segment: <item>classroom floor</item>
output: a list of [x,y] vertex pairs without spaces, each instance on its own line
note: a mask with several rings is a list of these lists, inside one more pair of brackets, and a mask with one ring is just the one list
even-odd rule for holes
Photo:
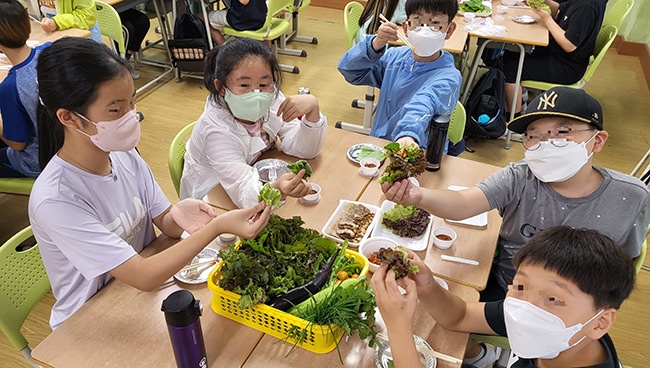
[[[650,93],[637,58],[617,54],[616,50],[610,49],[595,75],[585,89],[603,104],[605,129],[610,133],[606,148],[595,156],[596,164],[629,173],[650,145]],[[291,43],[290,47],[304,49],[308,54],[307,58],[279,55],[280,63],[299,66],[300,74],[285,74],[282,89],[285,94],[296,94],[299,86],[309,87],[314,95],[318,97],[321,108],[331,125],[337,121],[362,122],[363,111],[349,107],[353,98],[363,98],[366,88],[348,85],[336,69],[338,59],[348,49],[344,42],[342,10],[309,7],[300,16],[300,35],[318,36],[318,45]],[[201,79],[184,78],[177,84],[172,77],[139,95],[137,107],[145,116],[139,150],[152,169],[156,180],[173,203],[178,199],[170,179],[167,167],[167,153],[171,140],[181,128],[200,117],[207,93]],[[650,353],[645,339],[650,325],[647,306],[650,302],[650,272],[644,270],[639,274],[636,288],[630,299],[623,304],[611,334],[623,364],[638,368],[645,367],[650,359]],[[467,144],[477,152],[461,154],[465,158],[501,166],[523,158],[523,147],[514,141],[511,150],[504,150],[502,140],[472,141]],[[0,195],[0,241],[4,241],[27,224],[27,197]],[[48,321],[53,298],[50,292],[30,315],[24,327],[24,333],[33,348],[50,332]],[[0,335],[0,367],[27,367],[21,354],[13,349],[4,335]],[[135,82],[140,87],[161,71],[157,68],[145,66],[141,71],[141,78]],[[147,50],[145,57],[160,57],[158,50]],[[149,39],[155,39],[156,35],[151,32]]]

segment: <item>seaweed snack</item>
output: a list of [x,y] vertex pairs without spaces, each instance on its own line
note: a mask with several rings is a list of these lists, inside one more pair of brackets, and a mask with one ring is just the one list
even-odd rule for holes
[[546,4],[544,0],[529,0],[528,3],[531,8],[539,8],[549,13],[551,12],[551,11],[550,7]]
[[397,204],[390,210],[382,213],[382,224],[389,229],[395,234],[401,237],[414,238],[423,234],[430,220],[430,214],[426,211],[413,205],[409,206],[405,206]]
[[394,182],[419,175],[424,172],[427,166],[425,151],[415,144],[404,146],[400,146],[398,143],[394,142],[385,146],[387,156],[390,158],[390,163],[386,168],[384,172],[379,179],[380,184],[387,182],[392,185]]
[[258,197],[258,201],[262,201],[265,202],[266,206],[279,206],[281,199],[281,190],[271,187],[268,182],[260,191]]
[[380,248],[380,249],[376,256],[376,260],[383,264],[387,264],[389,270],[392,269],[395,273],[395,278],[399,279],[408,275],[409,272],[416,274],[419,270],[417,266],[409,264],[408,254],[404,248],[398,245],[395,249],[385,248]]
[[305,175],[304,173],[303,179],[307,180],[312,174],[312,169],[308,162],[304,160],[299,160],[294,163],[286,165],[294,174],[297,174],[300,170],[304,169],[305,171]]

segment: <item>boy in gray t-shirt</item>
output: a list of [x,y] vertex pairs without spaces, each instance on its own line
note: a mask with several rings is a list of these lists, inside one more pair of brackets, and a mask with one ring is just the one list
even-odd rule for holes
[[638,179],[615,171],[593,166],[593,152],[599,152],[604,146],[609,134],[603,130],[602,108],[595,99],[582,90],[559,87],[547,91],[532,101],[525,114],[509,122],[508,129],[523,134],[523,143],[526,149],[524,160],[509,165],[470,189],[458,192],[417,188],[405,180],[390,187],[386,182],[382,188],[388,199],[403,204],[413,204],[423,208],[435,215],[446,219],[461,220],[497,208],[503,219],[498,241],[496,258],[486,289],[481,294],[481,301],[503,300],[516,271],[511,261],[518,250],[535,234],[549,227],[560,225],[595,229],[609,236],[624,248],[631,257],[639,256],[650,220],[648,188]]

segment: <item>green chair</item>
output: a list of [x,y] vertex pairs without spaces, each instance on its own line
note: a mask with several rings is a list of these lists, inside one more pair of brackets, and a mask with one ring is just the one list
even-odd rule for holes
[[186,143],[189,138],[196,123],[197,122],[192,122],[179,131],[172,141],[168,155],[168,167],[173,184],[178,195],[180,195],[180,180],[182,175],[184,163],[184,157],[186,150]]
[[[118,12],[110,5],[104,2],[96,0],[95,4],[97,12],[97,21],[100,29],[100,33],[110,39],[114,50],[119,54],[125,54],[125,44],[123,31],[121,21]],[[115,50],[115,44],[117,44],[117,50]]]
[[641,270],[643,266],[646,257],[647,249],[647,240],[643,242],[640,255],[638,257],[634,258],[634,264],[637,275]]
[[[238,31],[228,26],[223,28],[223,33],[226,35],[249,38],[261,41],[274,41],[278,39],[289,30],[290,26],[289,22],[285,19],[275,17],[276,15],[292,6],[294,0],[268,0],[268,9],[266,19],[264,25],[260,29],[252,31]],[[280,69],[287,72],[298,74],[299,68],[295,66],[280,65]],[[273,53],[277,58],[277,46],[275,42],[273,44]]]
[[365,6],[355,1],[351,2],[347,3],[344,9],[344,26],[345,38],[348,48],[352,47],[354,43],[355,38],[359,28],[359,20],[361,16]]
[[526,80],[521,82],[521,86],[523,87],[545,91],[557,86],[564,86],[574,88],[583,88],[592,77],[596,69],[604,57],[608,49],[614,40],[615,36],[617,35],[618,29],[616,26],[610,25],[600,29],[597,38],[596,43],[592,57],[593,58],[586,70],[584,75],[580,81],[570,85],[563,85],[550,83],[546,82]]
[[51,288],[37,245],[25,250],[16,249],[20,244],[33,235],[31,227],[27,227],[6,241],[0,248],[0,301],[0,329],[7,337],[13,346],[18,349],[32,366],[39,367],[31,358],[31,350],[25,337],[20,330],[25,320],[35,305]]
[[0,178],[0,193],[10,194],[29,195],[36,179],[32,178]]
[[634,0],[617,0],[605,13],[604,19],[601,27],[611,26],[610,25],[617,27],[619,31],[632,8],[634,4]]
[[460,142],[463,138],[466,122],[466,113],[463,105],[459,101],[454,109],[450,118],[448,130],[448,137],[449,141],[453,144]]

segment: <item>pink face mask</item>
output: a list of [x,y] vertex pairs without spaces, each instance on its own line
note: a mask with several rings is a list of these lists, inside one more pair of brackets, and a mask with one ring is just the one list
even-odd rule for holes
[[90,135],[78,129],[79,132],[89,137],[92,142],[100,149],[105,152],[118,151],[125,152],[135,148],[140,138],[140,127],[135,110],[130,110],[121,117],[115,120],[109,121],[102,121],[94,122],[80,114],[75,113],[80,117],[96,126],[98,132],[94,135]]

